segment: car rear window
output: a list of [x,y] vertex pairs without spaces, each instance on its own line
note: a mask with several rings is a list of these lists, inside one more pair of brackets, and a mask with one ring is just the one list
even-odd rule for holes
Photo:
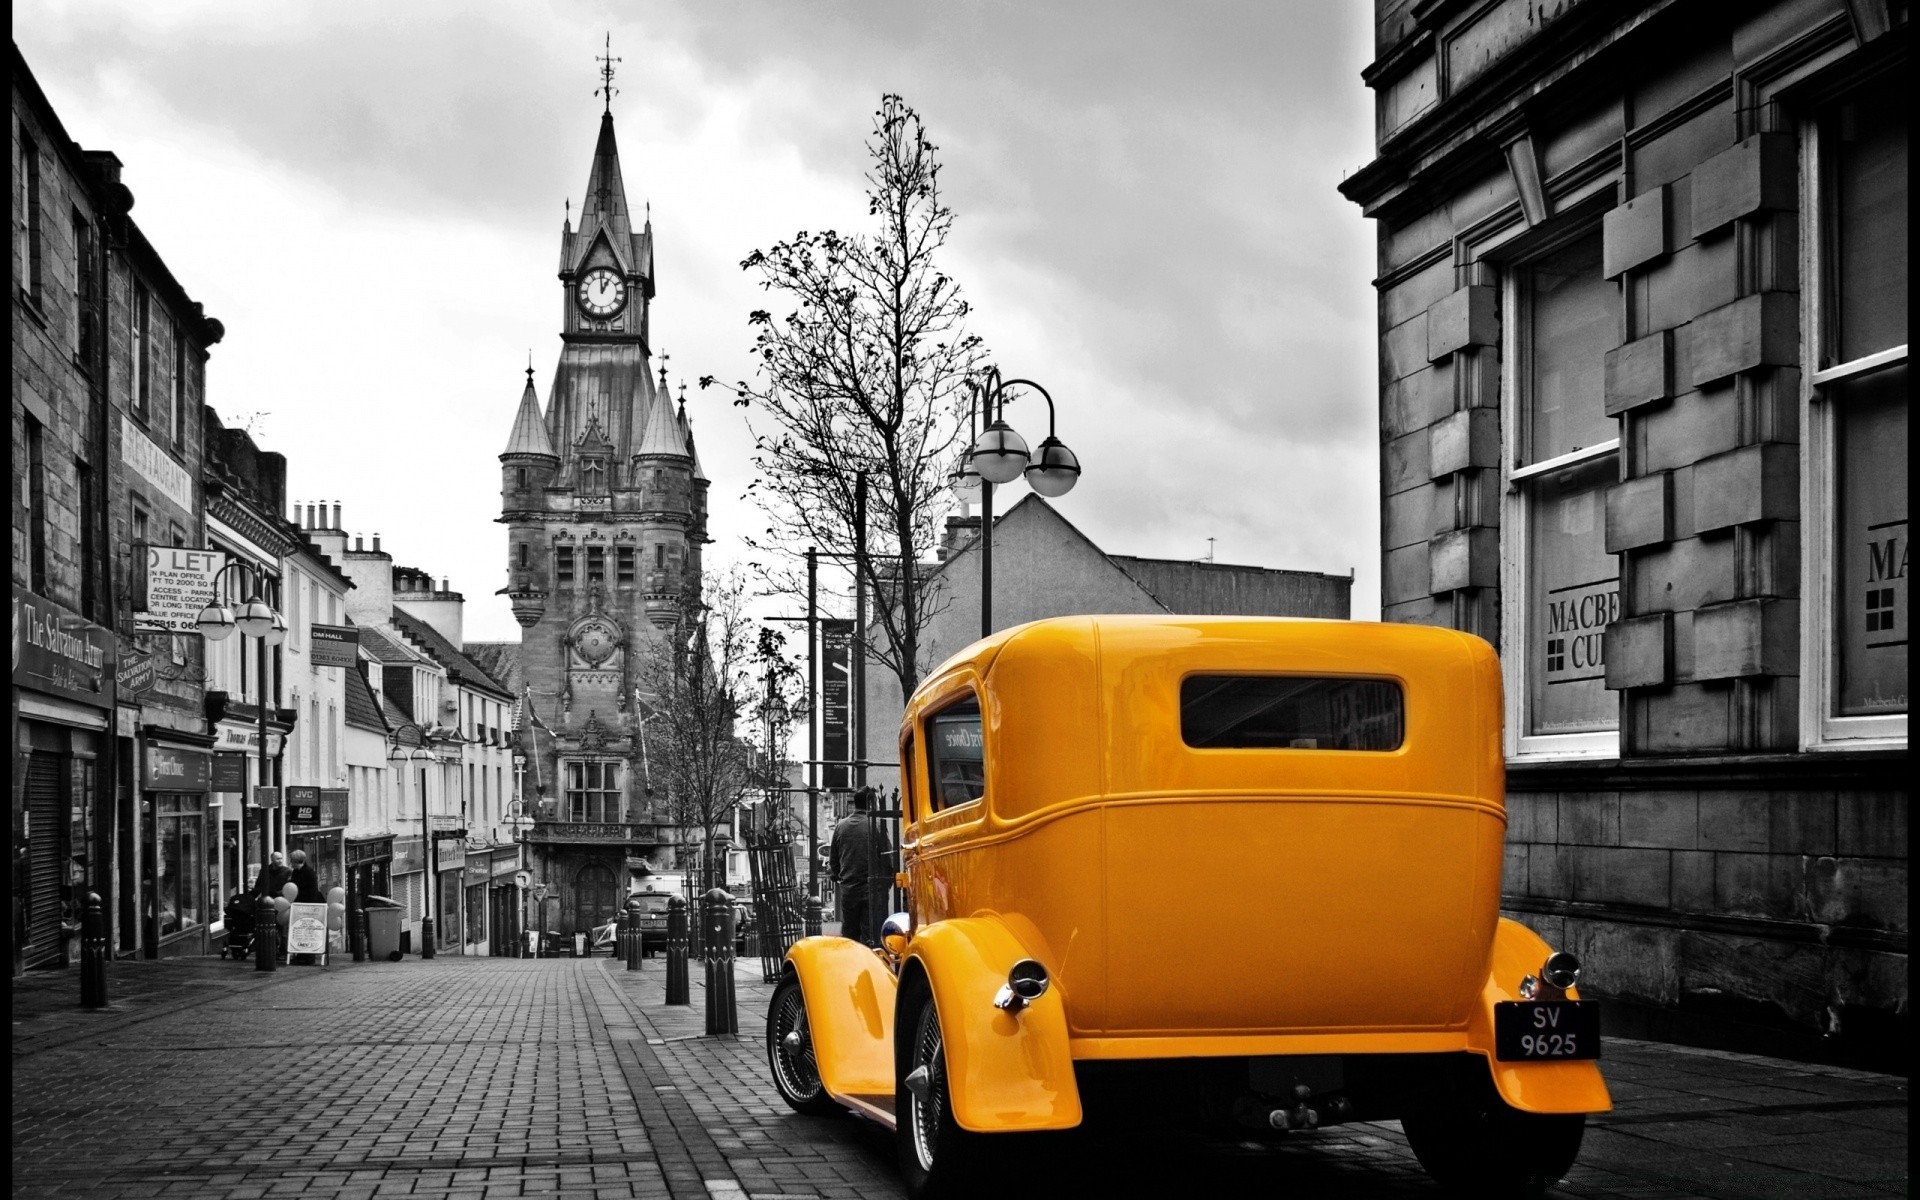
[[1183,742],[1195,748],[1243,748],[1384,751],[1398,749],[1405,737],[1404,693],[1396,681],[1343,677],[1199,675],[1186,677],[1181,683],[1181,721]]
[[931,807],[935,811],[978,800],[985,792],[984,753],[981,713],[977,698],[970,695],[965,699],[949,706],[928,718],[926,743],[931,787]]

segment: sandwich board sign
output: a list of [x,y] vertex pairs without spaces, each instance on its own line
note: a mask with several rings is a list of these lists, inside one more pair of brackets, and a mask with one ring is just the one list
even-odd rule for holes
[[326,956],[328,948],[327,928],[328,920],[328,905],[324,903],[294,903],[290,906],[287,931],[287,954],[312,954]]

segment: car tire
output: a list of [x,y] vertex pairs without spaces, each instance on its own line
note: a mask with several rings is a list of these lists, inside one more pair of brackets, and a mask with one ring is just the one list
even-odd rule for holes
[[1584,1134],[1585,1114],[1531,1114],[1508,1106],[1485,1079],[1469,1094],[1449,1104],[1426,1106],[1403,1115],[1402,1126],[1414,1154],[1428,1174],[1452,1194],[1498,1200],[1534,1200],[1567,1174],[1576,1159]]
[[811,1115],[829,1115],[840,1111],[839,1105],[825,1092],[815,1059],[802,988],[796,975],[789,971],[776,988],[769,1005],[767,1027],[767,1046],[771,1075],[783,1101],[795,1111]]
[[[985,1136],[962,1129],[953,1116],[941,1027],[933,998],[923,988],[918,990],[918,1000],[896,1024],[896,1037],[908,1036],[896,1087],[895,1107],[898,1156],[907,1192],[914,1200],[943,1200],[980,1194],[969,1186],[986,1165]],[[909,1082],[915,1071],[926,1069],[925,1084],[919,1091]]]

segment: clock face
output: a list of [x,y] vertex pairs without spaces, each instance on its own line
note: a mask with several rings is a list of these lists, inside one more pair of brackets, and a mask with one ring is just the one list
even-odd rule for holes
[[594,317],[606,317],[618,312],[626,303],[626,284],[615,271],[605,268],[596,268],[585,275],[579,284],[578,297],[581,309]]

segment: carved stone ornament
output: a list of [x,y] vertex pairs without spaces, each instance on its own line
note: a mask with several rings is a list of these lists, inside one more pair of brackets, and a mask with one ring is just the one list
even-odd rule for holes
[[597,710],[590,710],[588,718],[579,734],[578,743],[581,750],[587,752],[598,752],[604,749],[607,733],[597,716]]
[[596,613],[581,619],[570,632],[570,640],[577,666],[589,669],[610,669],[624,641],[618,625],[609,617]]

